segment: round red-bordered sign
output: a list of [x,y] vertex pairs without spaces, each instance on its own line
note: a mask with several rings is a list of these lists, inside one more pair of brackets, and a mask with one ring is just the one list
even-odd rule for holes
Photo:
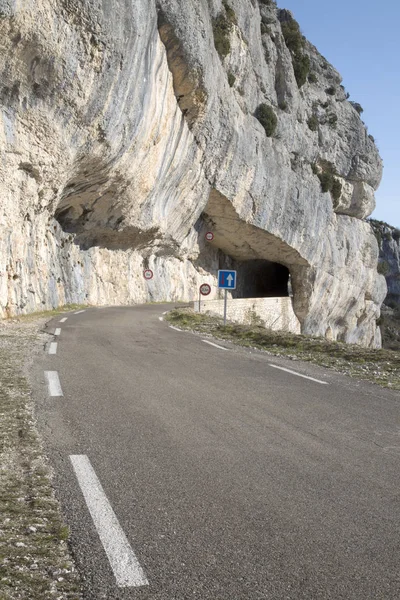
[[151,280],[153,277],[153,271],[149,269],[145,269],[143,273],[145,279],[147,280]]
[[207,232],[205,236],[206,240],[209,241],[213,241],[214,237],[214,234],[211,232]]
[[200,290],[199,290],[201,295],[206,296],[210,294],[211,292],[211,287],[210,285],[205,283],[200,286]]

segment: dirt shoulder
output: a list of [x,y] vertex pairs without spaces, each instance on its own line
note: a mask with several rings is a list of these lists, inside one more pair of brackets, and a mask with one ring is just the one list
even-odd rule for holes
[[63,600],[77,600],[81,598],[79,578],[68,550],[68,528],[63,521],[59,505],[53,493],[51,469],[44,455],[43,447],[35,426],[34,409],[29,385],[25,375],[29,362],[37,351],[42,351],[47,336],[39,330],[52,315],[47,313],[46,317],[36,315],[19,321],[11,322],[0,321],[0,547],[0,600],[29,599],[44,600],[48,598]]
[[222,318],[208,315],[195,313],[192,309],[185,308],[172,311],[166,317],[171,324],[177,327],[210,336],[220,340],[226,340],[242,346],[254,348],[264,351],[272,355],[310,362],[356,378],[370,381],[384,387],[394,390],[400,390],[400,352],[385,349],[379,350],[369,349],[337,342],[332,342],[319,338],[282,332],[274,332],[266,329],[260,325],[247,326],[233,323],[229,323],[224,328]]

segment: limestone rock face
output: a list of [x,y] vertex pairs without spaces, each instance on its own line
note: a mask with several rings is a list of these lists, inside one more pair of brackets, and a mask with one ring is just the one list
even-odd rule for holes
[[392,308],[400,309],[400,230],[384,222],[371,219],[370,223],[373,229],[379,245],[379,260],[378,269],[385,277],[387,284],[387,295],[384,301],[386,305]]
[[[381,336],[376,324],[386,289],[384,277],[377,274],[378,246],[369,224],[363,220],[374,209],[374,191],[381,180],[382,164],[375,145],[340,84],[340,74],[306,41],[302,50],[314,77],[298,88],[292,55],[281,30],[293,17],[273,4],[251,0],[114,0],[44,0],[40,2],[0,0],[0,317],[71,302],[106,303],[131,303],[152,300],[193,300],[201,282],[215,283],[219,267],[262,260],[283,264],[291,274],[294,308],[303,332],[378,347]],[[270,138],[254,115],[261,103],[271,106],[277,117],[277,129]],[[323,192],[320,177],[329,170],[337,183],[335,192]],[[216,23],[226,22],[225,51],[219,54]],[[210,245],[204,241],[204,233],[211,227],[216,237]],[[155,278],[146,283],[142,269],[151,267]]]

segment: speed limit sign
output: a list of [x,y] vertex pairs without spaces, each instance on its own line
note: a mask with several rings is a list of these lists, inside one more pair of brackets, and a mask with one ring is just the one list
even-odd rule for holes
[[206,240],[208,241],[212,241],[214,238],[214,234],[211,232],[207,232],[205,236]]
[[206,296],[210,294],[211,292],[211,286],[208,284],[202,284],[200,287],[200,294],[204,296]]
[[143,273],[145,279],[147,280],[151,280],[153,278],[153,274],[152,270],[148,269],[145,269]]

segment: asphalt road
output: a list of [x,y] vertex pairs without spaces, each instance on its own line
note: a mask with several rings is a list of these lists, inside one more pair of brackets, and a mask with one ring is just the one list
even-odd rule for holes
[[[61,335],[48,340],[58,342],[57,353],[49,356],[48,345],[34,367],[33,375],[38,421],[55,474],[56,489],[71,531],[71,545],[84,582],[85,599],[200,600],[400,599],[400,394],[299,362],[280,359],[224,344],[227,352],[203,342],[200,336],[174,330],[158,319],[167,306],[152,305],[126,308],[90,309],[80,314],[72,314],[60,325],[61,316],[48,324],[49,334],[61,327]],[[119,588],[71,463],[70,455],[87,455],[122,529],[147,578],[148,586]],[[49,397],[44,371],[57,371],[64,396]],[[271,363],[326,382],[328,386],[270,367]]]

